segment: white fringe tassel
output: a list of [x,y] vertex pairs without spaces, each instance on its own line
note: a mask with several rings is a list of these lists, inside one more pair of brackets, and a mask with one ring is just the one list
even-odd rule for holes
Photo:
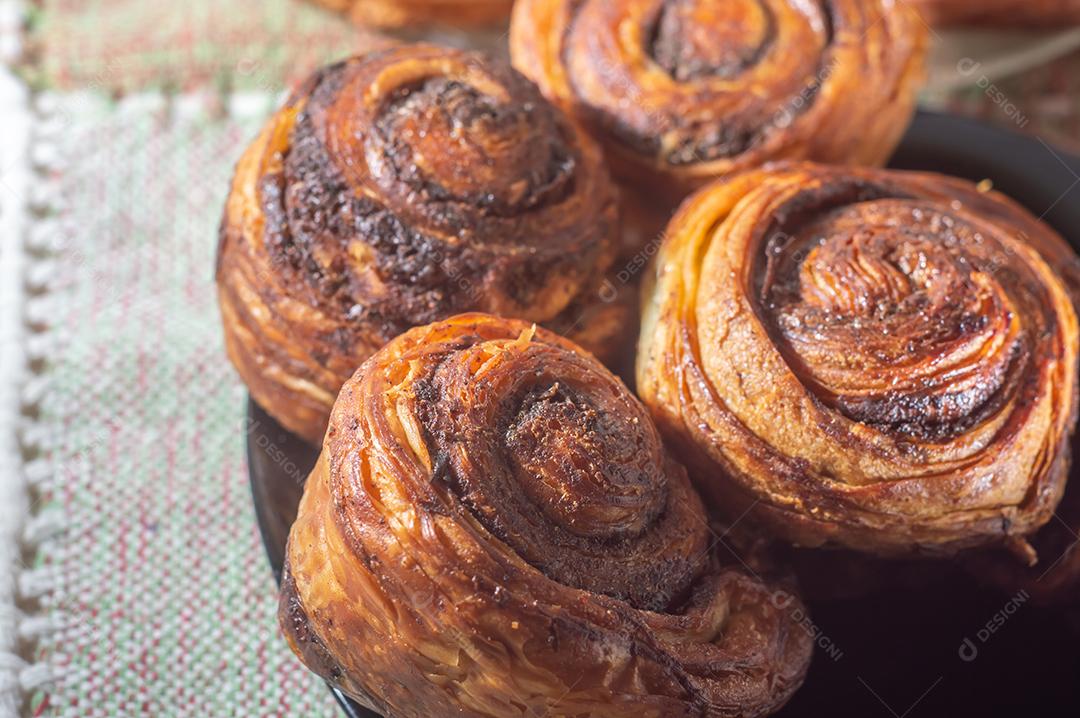
[[0,0],[0,129],[0,165],[4,190],[0,194],[0,718],[13,718],[26,708],[32,695],[61,677],[48,662],[32,662],[37,641],[64,627],[65,617],[56,611],[35,613],[34,607],[57,586],[53,568],[33,566],[33,557],[44,543],[63,534],[65,519],[56,509],[40,510],[35,504],[36,490],[51,478],[50,435],[35,422],[38,406],[46,394],[46,380],[34,372],[57,342],[48,329],[55,272],[54,252],[59,248],[58,197],[49,178],[63,163],[47,135],[52,122],[47,99],[35,95],[9,70],[20,57],[24,10],[23,0]]

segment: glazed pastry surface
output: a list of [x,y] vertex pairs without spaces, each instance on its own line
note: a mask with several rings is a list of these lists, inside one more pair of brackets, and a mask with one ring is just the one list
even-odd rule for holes
[[638,390],[660,425],[680,448],[701,488],[726,508],[741,507],[783,537],[801,546],[833,545],[886,555],[916,552],[948,553],[973,546],[1004,542],[1029,563],[1037,557],[1024,538],[1049,521],[1064,489],[1077,401],[1077,318],[1067,285],[1080,288],[1077,257],[1058,235],[1003,195],[961,180],[935,175],[793,163],[745,173],[707,187],[685,203],[671,224],[647,293],[638,358]]
[[758,577],[758,569],[721,564],[716,537],[683,467],[669,457],[645,409],[616,377],[572,342],[523,322],[471,313],[409,331],[375,354],[342,389],[333,412],[322,453],[309,480],[289,539],[280,618],[288,641],[307,666],[373,709],[395,716],[589,715],[594,716],[762,716],[779,708],[803,681],[813,640],[799,622],[806,612],[788,590]]
[[869,165],[882,164],[890,155],[912,116],[917,88],[922,79],[927,27],[906,4],[875,0],[729,0],[520,0],[515,6],[511,27],[511,51],[515,67],[537,82],[544,94],[580,118],[603,143],[617,178],[655,197],[667,195],[679,199],[696,187],[731,172],[756,167],[769,160],[798,159]]
[[362,25],[388,29],[412,29],[430,25],[458,28],[468,28],[499,25],[508,19],[513,0],[310,0],[318,4],[348,16],[355,22]]
[[617,255],[619,238],[616,194],[603,165],[599,149],[541,97],[532,84],[505,65],[478,54],[412,44],[355,58],[321,70],[293,95],[244,154],[237,168],[222,225],[217,277],[228,352],[255,399],[289,429],[314,442],[320,441],[338,387],[380,346],[406,329],[472,309],[536,321],[569,335],[600,355],[611,355],[629,326],[632,307],[604,293],[604,276]]

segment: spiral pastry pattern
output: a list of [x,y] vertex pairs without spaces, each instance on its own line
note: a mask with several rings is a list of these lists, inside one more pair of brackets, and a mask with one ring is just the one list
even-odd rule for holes
[[756,167],[771,159],[797,159],[875,165],[886,161],[910,120],[925,53],[927,28],[907,5],[886,0],[727,0],[519,0],[511,22],[511,47],[514,66],[538,83],[544,94],[580,118],[604,144],[617,177],[650,191],[684,196],[689,190],[729,172]]
[[498,25],[508,20],[513,0],[311,0],[317,4],[346,15],[359,25],[388,29],[400,29],[430,26],[446,26],[456,28],[472,28]]
[[962,26],[967,25],[1013,27],[1043,27],[1047,28],[1080,24],[1080,0],[911,0],[911,4],[928,23],[939,26]]
[[683,468],[668,456],[645,409],[616,377],[571,342],[522,322],[471,313],[410,331],[374,355],[343,388],[332,414],[324,448],[307,486],[289,542],[280,616],[291,646],[307,665],[358,700],[388,715],[760,716],[778,708],[803,680],[813,639],[796,621],[792,595],[718,559],[703,507]]
[[312,441],[320,440],[337,390],[366,357],[403,330],[468,310],[481,310],[542,323],[573,338],[600,355],[610,354],[628,325],[632,307],[605,299],[603,279],[619,248],[616,196],[598,149],[540,96],[533,85],[507,66],[474,54],[415,44],[356,58],[324,69],[297,91],[240,159],[222,226],[217,277],[228,352],[256,400],[286,427]]
[[832,544],[875,553],[950,552],[970,546],[1007,541],[1031,562],[1035,559],[1023,538],[1048,521],[1064,490],[1077,400],[1077,317],[1061,273],[1076,278],[1079,259],[1057,234],[1005,197],[960,180],[929,174],[786,164],[742,174],[706,188],[685,203],[669,228],[646,304],[638,360],[638,390],[665,431],[685,449],[692,475],[725,506],[746,508],[787,539],[804,546]]

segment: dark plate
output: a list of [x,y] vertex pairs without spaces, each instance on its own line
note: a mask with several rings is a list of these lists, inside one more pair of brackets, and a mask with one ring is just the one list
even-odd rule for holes
[[[780,715],[786,717],[921,718],[935,716],[1080,716],[1080,633],[1076,616],[1038,606],[977,585],[958,570],[919,588],[881,590],[862,600],[810,601],[810,615],[823,638],[806,683]],[[976,180],[987,179],[1055,227],[1076,247],[1080,245],[1080,159],[1034,138],[952,116],[920,112],[893,160],[892,167],[936,171]],[[252,491],[263,540],[275,575],[280,573],[287,535],[302,489],[302,483],[318,452],[287,432],[254,403],[250,403],[247,441]],[[379,718],[334,690],[349,718]]]

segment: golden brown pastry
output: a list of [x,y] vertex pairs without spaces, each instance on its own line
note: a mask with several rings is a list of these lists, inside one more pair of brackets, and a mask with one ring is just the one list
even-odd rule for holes
[[365,705],[396,717],[546,715],[631,716],[762,716],[780,707],[804,679],[813,639],[803,627],[804,609],[790,593],[739,568],[721,565],[703,507],[681,466],[668,456],[644,408],[615,376],[569,341],[523,322],[471,313],[410,331],[375,354],[343,388],[336,402],[321,456],[309,480],[289,540],[281,603],[281,625],[294,651],[310,668]]
[[1010,27],[1056,27],[1080,24],[1080,0],[908,0],[929,24],[940,26],[976,25]]
[[632,307],[612,296],[604,277],[618,250],[617,199],[597,147],[542,98],[531,83],[505,65],[476,54],[414,44],[355,58],[323,69],[298,90],[249,147],[238,164],[222,225],[217,278],[228,353],[256,401],[289,429],[315,443],[321,439],[337,389],[377,348],[404,330],[470,309],[539,321],[605,357],[613,354],[631,322]]
[[[1041,604],[1080,606],[1080,506],[1080,466],[1074,461],[1064,495],[1051,520],[1028,539],[1040,559],[1034,566],[1019,564],[1002,550],[987,549],[970,552],[965,558],[964,565],[973,576],[1012,595],[1023,591],[1035,601]],[[1074,436],[1071,456],[1075,458],[1080,437]]]
[[778,158],[875,165],[887,160],[910,120],[923,69],[927,29],[906,4],[876,0],[733,0],[724,3],[695,0],[518,0],[511,22],[511,48],[514,65],[538,84],[545,95],[581,119],[603,143],[617,178],[634,186],[654,203],[665,194],[675,199],[717,177]]
[[725,507],[746,510],[787,540],[803,546],[834,545],[886,555],[916,551],[946,553],[967,547],[1003,541],[1030,562],[1036,558],[1023,538],[1048,522],[1063,493],[1077,402],[1077,316],[1057,269],[1075,277],[1079,260],[1057,234],[1004,196],[958,179],[929,174],[799,164],[780,165],[737,175],[708,187],[685,202],[669,228],[645,305],[638,360],[638,390],[662,427],[684,450],[692,476]]
[[358,24],[385,29],[402,29],[435,25],[459,28],[470,28],[497,25],[506,21],[510,13],[513,0],[310,0],[336,12],[344,14]]

